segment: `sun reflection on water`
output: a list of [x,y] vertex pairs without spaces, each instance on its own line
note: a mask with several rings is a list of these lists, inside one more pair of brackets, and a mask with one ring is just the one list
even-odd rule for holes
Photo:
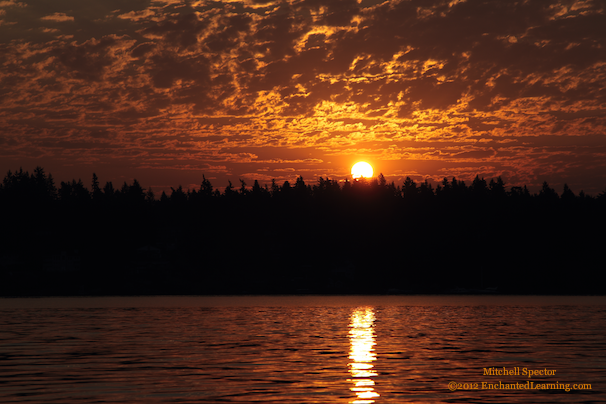
[[372,362],[376,360],[376,355],[374,351],[375,339],[373,325],[375,318],[372,308],[359,308],[352,312],[349,335],[351,346],[349,358],[350,359],[349,368],[352,378],[347,380],[355,385],[349,389],[357,395],[354,400],[349,402],[352,404],[374,403],[379,394],[374,389],[375,382],[372,378],[378,374],[373,370]]

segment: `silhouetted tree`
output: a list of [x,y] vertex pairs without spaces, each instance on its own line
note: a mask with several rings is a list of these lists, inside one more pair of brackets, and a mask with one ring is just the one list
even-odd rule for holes
[[132,184],[129,189],[129,195],[132,199],[134,201],[141,202],[145,200],[145,191],[141,186],[137,179],[134,179]]
[[443,197],[449,195],[450,188],[450,184],[447,178],[445,176],[439,185],[436,186],[436,190],[435,192],[436,196]]
[[155,202],[155,198],[154,191],[153,193],[151,186],[147,191],[145,195],[145,200],[147,203],[151,203]]
[[429,201],[435,196],[433,188],[431,184],[428,180],[429,179],[425,179],[423,183],[420,185],[419,190],[419,195],[423,201],[427,202],[428,201]]
[[384,188],[386,187],[387,182],[383,174],[381,173],[380,173],[377,179],[379,187]]
[[417,197],[419,193],[419,189],[417,188],[417,184],[411,178],[407,176],[403,184],[402,191],[402,195],[405,201],[409,201],[411,202],[416,201]]
[[[471,268],[489,264],[497,269],[511,268],[507,279],[521,279],[516,275],[527,274],[524,284],[541,278],[535,267],[549,268],[557,275],[563,275],[561,268],[570,268],[577,256],[597,258],[604,239],[592,230],[606,226],[606,190],[597,200],[581,192],[577,198],[566,183],[560,199],[546,182],[538,195],[531,195],[526,186],[514,186],[505,192],[505,183],[500,177],[486,181],[477,175],[470,186],[454,177],[446,178],[439,184],[439,199],[428,179],[418,183],[407,177],[399,188],[380,174],[376,179],[339,182],[323,176],[308,186],[299,175],[293,188],[288,181],[262,186],[257,179],[249,190],[244,185],[237,192],[230,183],[223,194],[203,176],[201,188],[185,191],[181,185],[168,196],[163,191],[158,203],[150,187],[146,192],[136,180],[130,185],[125,182],[117,194],[109,181],[102,190],[94,173],[90,193],[79,180],[62,181],[57,199],[50,198],[53,178],[38,166],[31,175],[21,169],[7,174],[0,185],[0,205],[5,213],[0,234],[0,258],[15,250],[25,257],[30,255],[31,245],[22,241],[41,233],[50,246],[37,249],[41,257],[65,243],[81,250],[83,266],[103,268],[103,277],[113,284],[129,284],[156,283],[154,291],[161,293],[171,292],[171,280],[184,279],[176,292],[199,293],[240,293],[250,287],[253,292],[287,292],[278,285],[293,276],[281,263],[292,262],[292,246],[311,253],[297,255],[294,266],[311,264],[302,272],[314,274],[305,287],[316,293],[332,292],[331,282],[349,293],[382,293],[389,288],[412,288],[408,274],[415,273],[414,282],[430,288],[442,288],[436,281],[455,263],[463,262]],[[353,244],[355,261],[352,276],[331,276],[332,268],[340,262],[338,257],[315,257],[313,252],[323,245],[350,252],[352,245],[352,234],[373,235],[368,247],[359,249]],[[135,252],[143,246],[157,250],[160,257],[143,270]],[[472,278],[490,284],[490,271],[483,271],[483,279],[471,270],[462,270],[461,287],[475,287]],[[356,289],[347,279],[355,278],[358,268],[373,267],[377,274]],[[424,263],[434,246],[449,243],[452,254],[436,255],[436,265],[428,268]],[[519,262],[509,258],[530,245],[546,253]],[[32,282],[39,278],[42,292],[47,281],[55,287],[68,279],[56,273],[53,277],[22,276]],[[375,251],[397,251],[403,244],[416,254],[407,254],[404,268],[398,259]],[[253,253],[271,244],[274,256],[267,260],[249,260]],[[14,280],[3,271],[0,293],[15,293]],[[563,291],[569,292],[570,276],[553,276]],[[502,256],[489,251],[495,244],[512,253]],[[41,269],[42,261],[29,260],[22,267]],[[520,292],[516,282],[511,281],[507,291]],[[470,246],[476,246],[469,256],[464,254]],[[101,203],[90,203],[91,193],[95,202],[101,196]],[[201,206],[194,202],[204,200],[209,205]],[[21,269],[11,267],[9,272],[20,273]],[[228,264],[221,259],[231,253]],[[248,225],[242,225],[242,217],[248,218]],[[84,273],[72,278],[87,279]],[[97,277],[86,280],[96,285]],[[415,205],[406,204],[416,197]]]
[[171,204],[175,204],[177,206],[184,206],[187,202],[187,195],[183,190],[182,186],[180,184],[176,190],[175,189],[171,187],[172,192],[170,198],[170,200]]
[[386,179],[381,172],[377,177],[371,184],[373,191],[376,195],[378,197],[385,203],[388,201],[392,201],[396,196],[394,191],[395,183],[393,188],[389,186]]
[[162,191],[161,198],[160,196],[160,201],[162,205],[167,205],[170,201],[168,197],[165,192],[166,191]]
[[291,196],[293,188],[292,187],[289,182],[289,181],[286,180],[283,185],[280,192],[286,196]]
[[13,173],[9,170],[0,187],[0,197],[7,202],[13,203],[24,208],[33,204],[39,205],[46,204],[55,199],[56,191],[51,174],[47,177],[42,167],[38,166],[30,177],[29,173],[21,168]]
[[198,193],[202,196],[203,199],[210,199],[213,195],[213,187],[210,181],[203,176],[203,181],[202,181],[200,189]]
[[385,188],[386,188],[386,193],[389,197],[396,198],[400,198],[401,196],[401,192],[400,188],[396,186],[394,182],[392,181],[392,182],[387,184]]
[[505,187],[505,184],[501,177],[499,176],[495,182],[492,178],[489,185],[489,188],[492,196],[498,199],[504,199],[507,195]]
[[542,188],[539,193],[538,197],[542,200],[547,203],[552,203],[556,202],[559,198],[558,194],[556,192],[553,188],[549,187],[547,181],[543,182]]
[[452,191],[453,197],[458,198],[456,199],[463,200],[467,195],[467,191],[468,189],[464,181],[460,180],[457,181],[455,177],[453,177],[451,184]]
[[64,202],[75,204],[81,204],[85,203],[90,200],[90,194],[87,188],[83,184],[81,179],[77,180],[79,181],[72,180],[72,182],[62,182],[59,191],[58,190],[60,200]]
[[563,188],[563,192],[561,196],[562,201],[566,203],[571,203],[575,200],[575,196],[574,194],[567,184],[565,183]]
[[51,200],[55,200],[58,196],[58,191],[55,185],[54,180],[51,173],[49,173],[47,179],[47,187],[49,194],[49,196]]
[[271,182],[271,196],[276,198],[280,190],[280,188],[277,184],[275,179],[272,179]]
[[37,166],[34,171],[33,178],[34,176],[35,190],[35,197],[40,201],[44,203],[48,203],[56,198],[57,191],[54,185],[54,182],[51,175],[47,177],[42,167]]
[[311,191],[305,183],[302,176],[299,176],[296,180],[295,186],[294,187],[294,191],[298,199],[299,198],[305,198],[309,196],[311,192]]
[[351,196],[352,192],[352,183],[348,180],[350,179],[345,179],[345,180],[341,189],[343,195],[347,198]]
[[507,194],[510,198],[518,200],[522,200],[522,199],[526,200],[530,199],[531,196],[526,186],[522,187],[519,187],[513,186]]
[[253,195],[260,195],[265,189],[260,186],[258,180],[255,179],[252,187],[251,191]]
[[123,184],[119,192],[116,192],[116,197],[123,203],[131,207],[140,206],[144,205],[145,199],[145,193],[143,188],[139,184],[138,180],[134,179],[132,185],[128,185],[126,181]]
[[238,180],[241,182],[241,186],[239,190],[239,194],[242,196],[244,196],[248,194],[248,190],[247,190],[245,181],[241,179]]
[[224,191],[224,197],[232,199],[235,195],[235,191],[233,191],[233,187],[234,188],[231,182],[231,181],[228,180],[228,187],[227,185]]
[[92,195],[92,199],[96,201],[100,201],[103,197],[103,193],[101,189],[100,189],[98,177],[97,177],[96,173],[93,173],[92,177],[91,188]]
[[103,188],[103,199],[106,203],[110,203],[114,201],[115,199],[116,192],[111,181],[106,182],[106,183]]
[[487,195],[486,194],[488,190],[487,184],[484,178],[480,178],[477,174],[470,187],[473,194],[478,197],[483,197],[481,196]]

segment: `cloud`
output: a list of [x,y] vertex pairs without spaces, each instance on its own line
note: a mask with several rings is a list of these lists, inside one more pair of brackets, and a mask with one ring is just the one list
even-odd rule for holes
[[91,39],[81,44],[73,43],[59,46],[53,49],[52,52],[66,69],[66,72],[73,77],[78,79],[98,81],[102,79],[107,67],[113,64],[116,59],[112,51],[115,48],[119,47],[124,38],[113,36],[104,36],[101,40]]
[[74,17],[73,16],[69,16],[64,13],[60,13],[58,12],[51,15],[41,17],[41,20],[46,21],[62,22],[66,22],[68,21],[72,22],[74,21]]
[[152,3],[158,3],[166,5],[183,4],[183,1],[181,0],[152,0]]
[[22,2],[20,2],[13,0],[2,0],[4,1],[0,1],[0,7],[16,7],[23,8],[27,7],[27,4]]
[[133,11],[135,10],[123,14],[117,15],[117,19],[118,18],[125,20],[135,21],[135,22],[148,19],[148,18],[156,15],[156,14],[155,10],[149,9],[143,9],[145,10]]
[[[423,176],[438,177],[447,171],[472,176],[474,168],[490,174],[505,173],[515,180],[533,180],[540,175],[583,177],[583,161],[594,188],[603,180],[605,135],[606,32],[602,29],[604,12],[596,2],[450,1],[442,0],[420,3],[409,1],[292,0],[287,2],[239,1],[183,3],[179,1],[151,2],[143,9],[118,9],[93,18],[75,4],[68,14],[38,9],[34,3],[26,11],[37,18],[1,26],[14,36],[22,26],[34,27],[34,20],[75,22],[61,27],[62,36],[53,37],[54,29],[35,27],[39,37],[22,40],[6,37],[0,42],[2,93],[0,97],[0,131],[22,138],[22,143],[7,143],[10,149],[25,156],[29,146],[50,155],[84,154],[88,161],[113,159],[127,165],[140,159],[151,167],[187,167],[209,162],[225,168],[221,176],[258,172],[260,162],[270,175],[287,169],[329,172],[328,161],[346,165],[358,155],[372,156],[396,172],[406,166]],[[1,12],[9,16],[16,1],[3,1]],[[112,133],[95,137],[90,133]]]
[[57,29],[44,27],[40,27],[40,30],[45,33],[56,33],[60,31]]
[[190,13],[188,14],[182,14],[175,16],[171,16],[143,30],[142,35],[150,39],[156,40],[160,40],[168,45],[183,48],[188,48],[198,44],[198,36],[206,27],[208,23],[199,20],[196,14]]

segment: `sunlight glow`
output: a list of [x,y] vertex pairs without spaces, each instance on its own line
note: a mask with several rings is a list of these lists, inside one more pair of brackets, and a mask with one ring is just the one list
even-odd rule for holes
[[373,399],[381,396],[374,389],[375,382],[370,378],[378,375],[373,369],[372,362],[376,360],[376,355],[374,351],[375,340],[373,327],[374,319],[374,313],[372,308],[358,308],[352,313],[349,333],[351,346],[349,358],[353,361],[349,365],[352,378],[347,380],[355,384],[349,389],[356,394],[356,398],[349,404],[367,404],[376,402]]
[[362,177],[367,178],[371,178],[373,175],[373,169],[371,165],[369,163],[365,162],[359,162],[355,164],[354,165],[351,170],[351,174],[354,179],[357,179]]

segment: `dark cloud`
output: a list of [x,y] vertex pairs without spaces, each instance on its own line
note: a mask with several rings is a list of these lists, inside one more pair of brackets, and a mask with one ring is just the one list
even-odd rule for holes
[[102,79],[106,68],[116,61],[116,57],[111,54],[111,50],[122,42],[125,38],[113,36],[107,36],[97,40],[93,38],[81,44],[70,44],[58,47],[52,50],[51,54],[55,55],[60,62],[67,68],[67,73],[78,79],[98,81]]
[[200,21],[195,13],[185,13],[175,17],[171,16],[160,22],[143,30],[141,34],[155,38],[159,37],[169,45],[173,45],[181,49],[187,49],[198,44],[198,35],[204,30],[207,25],[206,21]]

